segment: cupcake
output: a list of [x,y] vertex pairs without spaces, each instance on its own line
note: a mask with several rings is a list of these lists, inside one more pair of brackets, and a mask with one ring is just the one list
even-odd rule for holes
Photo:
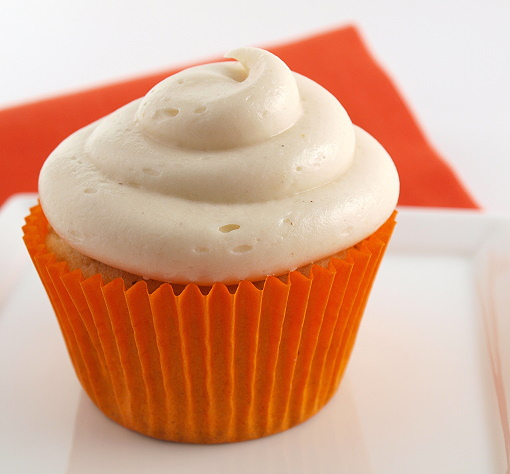
[[367,133],[354,125],[337,99],[315,82],[293,72],[276,56],[257,48],[239,48],[225,57],[237,60],[196,66],[167,78],[141,98],[69,136],[50,154],[41,171],[39,183],[40,202],[27,218],[23,237],[57,316],[77,376],[90,398],[107,417],[130,429],[159,439],[196,443],[220,443],[253,439],[288,429],[315,414],[335,393],[349,358],[372,283],[393,229],[399,183],[395,166],[383,147]]

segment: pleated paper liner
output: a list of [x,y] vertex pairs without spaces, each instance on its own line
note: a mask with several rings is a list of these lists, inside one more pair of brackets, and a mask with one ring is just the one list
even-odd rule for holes
[[350,355],[372,283],[395,224],[395,214],[374,234],[347,251],[345,258],[331,258],[327,268],[313,264],[309,278],[296,271],[289,273],[287,284],[274,277],[266,278],[262,291],[247,281],[240,282],[234,292],[222,284],[214,284],[205,296],[196,285],[190,284],[177,296],[170,284],[164,284],[151,294],[142,280],[126,291],[120,278],[104,286],[100,274],[85,279],[80,270],[69,271],[66,262],[58,262],[45,246],[48,224],[40,206],[35,206],[26,220],[24,240],[56,313],[74,368],[83,387],[95,404],[109,417],[125,427],[156,438],[190,443],[221,443],[253,439],[282,431],[306,420],[320,409],[336,391]]

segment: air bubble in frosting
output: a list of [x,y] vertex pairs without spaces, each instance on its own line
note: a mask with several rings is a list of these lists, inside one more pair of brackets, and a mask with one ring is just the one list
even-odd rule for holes
[[240,225],[236,224],[229,224],[219,227],[220,232],[227,233],[236,230],[240,228]]
[[162,173],[158,171],[151,168],[143,168],[143,173],[148,176],[160,176],[161,174]]
[[233,252],[238,253],[244,253],[249,251],[252,250],[252,246],[250,245],[246,245],[246,244],[244,245],[239,245],[232,249]]

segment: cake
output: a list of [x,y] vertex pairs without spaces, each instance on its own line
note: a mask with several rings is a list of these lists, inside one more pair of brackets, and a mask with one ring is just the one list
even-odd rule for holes
[[292,71],[276,56],[258,48],[240,48],[227,55],[232,60],[189,68],[162,81],[141,98],[71,135],[50,154],[41,171],[39,185],[40,205],[33,208],[24,228],[25,241],[57,315],[75,371],[86,392],[104,414],[127,428],[161,439],[198,443],[219,443],[252,439],[282,431],[309,418],[321,408],[335,392],[348,361],[369,292],[392,231],[399,188],[398,176],[390,156],[372,136],[353,124],[338,100],[318,84]]

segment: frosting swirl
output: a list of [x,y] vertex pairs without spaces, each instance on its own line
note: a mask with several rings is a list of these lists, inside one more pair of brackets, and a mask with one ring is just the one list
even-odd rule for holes
[[148,278],[179,283],[232,283],[245,279],[256,280],[272,274],[281,274],[351,246],[374,232],[389,216],[395,207],[398,195],[398,177],[391,158],[373,138],[352,124],[346,112],[332,95],[316,83],[291,71],[280,59],[268,52],[254,48],[240,48],[226,56],[238,60],[193,67],[172,76],[158,84],[143,98],[133,102],[70,136],[56,148],[42,168],[39,185],[41,203],[48,220],[57,233],[80,252],[110,265]]

